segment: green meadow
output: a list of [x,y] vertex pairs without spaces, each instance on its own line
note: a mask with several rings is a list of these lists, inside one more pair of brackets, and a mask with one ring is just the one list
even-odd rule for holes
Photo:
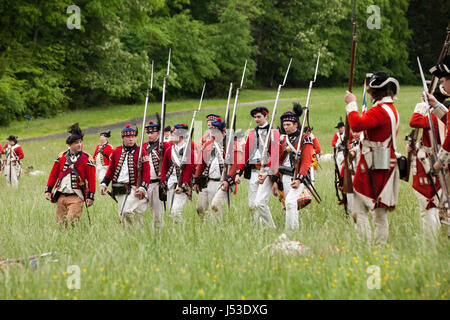
[[[426,242],[422,231],[418,203],[410,184],[401,180],[397,209],[389,214],[389,245],[378,247],[357,240],[352,222],[345,215],[343,207],[337,205],[334,186],[334,163],[322,161],[316,175],[316,186],[322,198],[321,204],[314,202],[300,211],[300,230],[289,236],[310,248],[303,256],[272,254],[266,249],[285,231],[284,213],[278,200],[273,195],[269,203],[277,230],[255,229],[247,204],[247,180],[239,186],[237,195],[231,195],[231,208],[224,207],[224,219],[220,222],[200,220],[195,209],[196,197],[185,206],[182,225],[173,224],[167,211],[162,229],[153,231],[151,214],[146,210],[143,228],[124,229],[118,222],[117,204],[109,197],[97,193],[94,206],[89,208],[91,226],[84,211],[77,227],[61,228],[55,222],[55,206],[44,199],[44,188],[53,162],[59,152],[66,150],[65,138],[22,143],[25,156],[23,167],[33,166],[35,170],[41,170],[46,174],[39,176],[22,175],[18,189],[7,187],[4,175],[0,177],[0,259],[25,257],[51,251],[57,253],[50,259],[40,259],[37,263],[27,263],[0,267],[0,299],[247,299],[450,299],[449,276],[449,240],[445,229],[434,243]],[[79,121],[81,128],[110,124],[142,116],[142,104],[90,109],[64,113],[53,118],[14,123],[8,128],[0,128],[0,138],[14,133],[24,138],[65,132],[70,124]],[[332,153],[331,140],[340,116],[345,117],[344,88],[315,88],[312,93],[309,119],[322,148],[322,154]],[[421,92],[420,87],[402,87],[396,105],[400,114],[400,127],[397,151],[405,154],[405,137],[410,131],[408,123]],[[239,103],[275,99],[276,90],[243,90]],[[168,98],[167,112],[194,110],[198,104],[197,100],[172,101]],[[239,106],[237,116],[237,127],[246,130],[252,125],[249,113],[253,106]],[[296,98],[304,106],[307,89],[288,89],[281,92],[280,99]],[[69,289],[67,284],[73,274],[69,267],[76,265],[80,271],[80,289]],[[87,135],[84,139],[84,151],[92,154],[98,142],[98,135]],[[168,119],[168,124],[191,122],[192,112]],[[282,101],[278,105],[276,122],[279,126],[279,114],[292,107],[292,102]],[[226,100],[206,100],[203,107],[217,107],[226,105]],[[121,143],[120,130],[114,130],[110,141],[115,147]],[[149,113],[159,112],[160,102],[151,102]],[[362,98],[362,88],[355,88],[359,106]],[[368,285],[375,276],[379,284],[378,289]],[[207,111],[202,111],[196,120],[204,121]],[[375,268],[379,272],[375,275],[367,272]],[[271,111],[274,103],[265,103]],[[225,109],[214,110],[223,115]]]

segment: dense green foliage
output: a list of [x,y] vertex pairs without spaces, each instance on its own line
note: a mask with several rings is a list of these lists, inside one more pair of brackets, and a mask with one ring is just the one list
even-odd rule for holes
[[[67,23],[76,21],[74,11],[67,10],[72,3],[66,0],[43,1],[5,0],[0,2],[0,126],[25,116],[48,117],[64,110],[116,102],[133,102],[142,100],[150,77],[151,60],[155,61],[154,99],[159,98],[167,62],[168,50],[172,47],[171,75],[169,83],[170,98],[197,96],[204,82],[207,82],[207,96],[225,96],[230,81],[237,83],[245,60],[249,61],[247,87],[273,87],[281,80],[290,57],[294,58],[288,86],[305,86],[313,73],[315,57],[320,48],[322,58],[319,73],[322,86],[343,85],[347,81],[352,32],[350,0],[290,0],[215,0],[81,0],[76,3],[80,10],[80,28],[69,29]],[[445,1],[387,0],[359,0],[357,5],[358,41],[355,81],[360,83],[366,72],[387,69],[403,83],[415,83],[415,55],[423,56],[424,66],[431,65],[439,53],[448,17]],[[368,29],[367,24],[373,13],[366,11],[371,4],[380,7],[381,21],[380,29]],[[428,25],[428,14],[432,17],[433,25]]]

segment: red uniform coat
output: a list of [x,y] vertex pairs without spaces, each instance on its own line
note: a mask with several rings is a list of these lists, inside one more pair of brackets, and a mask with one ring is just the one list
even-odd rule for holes
[[[203,144],[202,162],[196,165],[195,171],[194,178],[198,178],[202,175],[206,168],[207,164],[210,160],[211,152],[212,152],[214,139],[212,138]],[[242,151],[238,150],[237,141],[234,141],[233,156],[233,160],[231,166],[229,167],[228,174],[226,181],[233,182],[235,177],[238,166],[239,161],[242,161]],[[223,149],[223,160],[226,156],[227,143]]]
[[[159,182],[160,178],[161,166],[161,161],[159,157],[159,141],[157,147],[155,147],[156,153],[148,154],[152,159],[153,166],[155,167],[155,172],[159,175],[155,177],[151,176],[151,164],[149,161],[149,173],[150,179],[151,181],[158,180]],[[164,152],[173,145],[173,142],[163,142],[163,155],[164,157]],[[145,142],[143,145],[143,150],[147,151],[147,149],[149,142]]]
[[[416,156],[416,172],[413,176],[413,188],[423,196],[428,203],[426,208],[427,210],[434,207],[438,207],[438,201],[436,194],[427,174],[421,161]],[[415,128],[423,129],[421,140],[421,144],[427,148],[431,148],[429,119],[425,112],[427,110],[419,110],[417,106],[410,120],[410,127]],[[438,120],[436,116],[432,114],[432,121],[438,144],[440,144],[439,130],[438,125]],[[434,176],[433,180],[438,191],[440,190],[440,184],[438,179]],[[429,158],[428,153],[426,158]],[[430,165],[432,165],[430,160]]]
[[[24,158],[24,154],[21,146],[17,144],[15,144],[12,148],[15,154],[19,159],[20,160]],[[12,146],[8,145],[10,144],[6,144],[1,152],[4,154],[6,154],[6,149]],[[1,149],[1,144],[0,146],[0,151]]]
[[[444,124],[448,127],[448,111],[445,107],[437,108],[439,109],[432,112],[437,115]],[[442,144],[442,148],[446,153],[450,153],[450,133],[448,129],[446,135],[446,136]],[[448,106],[448,102],[444,103]],[[441,111],[437,113],[434,112],[437,111]],[[437,130],[436,133],[438,132]]]
[[[191,185],[191,179],[193,175],[195,167],[193,160],[195,156],[194,152],[193,143],[191,143],[190,154],[188,154],[186,164],[181,174],[182,175],[181,182],[183,184]],[[161,183],[167,182],[166,180],[166,176],[169,172],[171,165],[176,166],[176,164],[172,162],[172,152],[174,145],[166,149],[164,153],[164,157],[161,170]],[[175,168],[172,169],[175,170]]]
[[313,147],[315,154],[321,154],[321,149],[320,145],[316,136],[313,136]]
[[67,160],[66,156],[71,152],[68,150],[59,154],[55,161],[48,179],[45,192],[52,192],[53,188],[58,188],[66,172],[71,175],[72,189],[81,189],[80,182],[84,185],[89,185],[85,190],[85,199],[88,198],[93,200],[96,188],[96,172],[95,167],[89,155],[82,151],[76,169],[79,175],[78,179],[70,167],[67,166]]
[[[398,185],[399,175],[396,157],[391,139],[388,144],[391,152],[389,169],[384,170],[374,169],[373,173],[375,188],[378,198],[376,201],[368,169],[367,163],[363,155],[358,163],[353,183],[354,191],[362,195],[367,206],[371,205],[377,208],[395,208],[398,194]],[[378,142],[382,142],[388,139],[392,135],[390,115],[382,108],[383,104],[390,108],[394,114],[397,127],[399,119],[397,111],[394,106],[390,97],[385,97],[375,105],[367,111],[364,115],[360,116],[357,110],[349,110],[350,103],[347,107],[348,119],[351,130],[357,132],[364,131],[365,143],[369,141]],[[399,131],[394,129],[396,136]]]
[[[311,137],[306,134],[303,134],[303,138],[304,140],[301,152],[301,158],[299,174],[305,176],[306,176],[310,167],[312,163],[313,148],[313,142]],[[281,139],[280,143],[279,154],[279,165],[283,165],[286,158],[289,154],[286,150],[288,145],[286,141],[289,137],[285,134]],[[294,148],[297,149],[300,139],[295,143]],[[280,174],[277,168],[275,175],[280,178]],[[292,150],[295,155],[296,150]]]
[[[273,141],[269,141],[269,145],[268,150],[270,157],[270,161],[265,165],[268,167],[274,172],[278,166],[278,159],[280,138],[280,134],[278,130],[273,129]],[[255,141],[256,137],[255,128],[249,132],[245,145],[243,162],[238,165],[238,169],[240,173],[245,169],[246,165],[249,165],[249,158],[253,155],[256,150],[257,144]],[[258,161],[257,168],[258,168],[260,164]],[[260,147],[263,148],[263,146]]]
[[[122,165],[127,165],[124,162],[125,152],[123,152],[123,146],[119,146],[112,151],[110,158],[110,163],[106,174],[101,184],[108,186],[110,182],[116,183],[119,176]],[[134,152],[132,150],[133,156],[132,167],[128,166],[129,170],[129,181],[132,186],[141,187],[147,191],[150,181],[149,161],[142,161],[142,171],[141,182],[140,186],[137,186],[137,167],[139,155],[139,146],[135,146]],[[142,152],[142,159],[148,155],[144,149]]]
[[102,157],[101,156],[102,161],[101,165],[108,166],[109,166],[110,161],[109,158],[113,150],[113,148],[108,142],[104,147],[100,147],[102,146],[101,144],[97,145],[93,157],[95,161],[96,158],[98,153],[101,151],[103,152]]
[[[339,140],[339,136],[338,132],[336,132],[333,137],[332,142],[332,147],[336,147],[336,145]],[[349,144],[351,143],[353,139],[353,135],[351,131],[349,134]],[[343,133],[341,137],[342,141],[344,138],[345,133]]]

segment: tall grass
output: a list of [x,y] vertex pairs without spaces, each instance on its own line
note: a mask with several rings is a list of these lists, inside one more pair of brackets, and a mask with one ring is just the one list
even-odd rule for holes
[[[80,224],[74,228],[61,229],[55,222],[55,206],[44,199],[43,193],[49,171],[58,152],[65,150],[64,139],[22,144],[25,154],[24,166],[33,165],[35,169],[45,171],[45,176],[22,176],[18,189],[7,188],[3,175],[0,179],[0,259],[22,257],[55,250],[57,262],[43,262],[36,265],[10,266],[0,269],[0,298],[7,299],[449,299],[449,250],[447,237],[443,233],[434,245],[424,242],[417,201],[409,185],[401,181],[398,208],[389,215],[390,244],[386,247],[374,247],[357,241],[352,223],[345,215],[342,207],[337,206],[333,184],[334,168],[332,162],[322,162],[316,178],[316,185],[323,200],[321,204],[313,203],[301,212],[300,230],[290,237],[311,248],[305,256],[270,255],[264,248],[275,241],[284,230],[284,215],[278,200],[272,197],[269,203],[278,230],[255,230],[247,205],[247,180],[240,185],[238,194],[231,198],[231,209],[224,208],[223,223],[201,222],[195,210],[196,197],[185,206],[182,225],[174,225],[166,213],[164,228],[153,232],[150,213],[145,212],[145,227],[125,230],[118,223],[116,203],[108,197],[97,194],[94,206],[90,208],[91,227],[84,211]],[[325,153],[331,152],[331,138],[340,115],[345,116],[342,89],[314,90],[311,102],[311,123]],[[403,88],[397,104],[402,118],[398,140],[399,152],[403,151],[405,143],[402,139],[410,129],[406,127],[421,89]],[[71,264],[79,266],[81,271],[81,290],[71,290],[67,288],[68,268]],[[380,267],[381,289],[369,289],[367,267],[374,265]],[[241,107],[239,111],[237,126],[246,129],[250,120],[249,113],[250,107]],[[85,136],[84,149],[91,154],[97,142],[98,136]],[[120,131],[114,131],[111,141],[115,147],[120,143]],[[177,122],[189,122],[190,114],[173,120]],[[288,103],[281,103],[280,112],[290,107]],[[341,251],[326,250],[336,245]],[[303,103],[305,94],[299,92]]]

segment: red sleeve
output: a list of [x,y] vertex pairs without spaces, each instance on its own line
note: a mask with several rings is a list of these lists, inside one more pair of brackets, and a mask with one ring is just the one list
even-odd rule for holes
[[271,168],[273,172],[274,172],[278,170],[279,162],[279,158],[280,140],[280,136],[279,131],[274,129],[273,132],[273,138],[274,136],[273,142],[271,142],[269,150],[270,158],[269,163],[267,163],[267,167]]
[[16,148],[15,152],[19,159],[23,159],[24,158],[24,154],[21,146],[17,147],[19,148]]
[[357,111],[353,111],[349,113],[347,117],[348,117],[349,125],[352,131],[359,132],[364,130],[368,130],[374,128],[384,125],[386,121],[390,121],[390,118],[385,116],[384,113],[378,111],[377,108],[372,107],[361,117]]
[[113,178],[115,167],[115,154],[113,151],[110,156],[110,160],[108,168],[103,181],[102,180],[102,184],[104,182],[107,186]]
[[[47,187],[47,189],[53,189],[54,185],[55,185],[59,175],[60,171],[60,162],[59,164],[60,158],[57,158],[54,163],[52,168],[46,185]],[[46,190],[49,192],[52,192],[48,190]]]
[[108,144],[105,148],[104,151],[105,154],[109,156],[110,156],[111,152],[112,154],[113,148],[112,146]]
[[161,174],[160,176],[161,182],[162,184],[165,180],[167,172],[168,172],[170,159],[171,155],[171,148],[169,148],[165,149],[162,165],[161,170]]
[[337,133],[335,133],[332,140],[332,147],[336,147],[336,142],[337,144],[338,137]]
[[195,165],[192,160],[193,158],[194,160],[195,154],[193,148],[191,148],[190,157],[187,162],[182,173],[182,183],[189,184],[190,184],[194,171],[195,167]]
[[321,152],[320,144],[319,143],[317,137],[314,136],[313,142],[313,146],[314,150],[316,153],[316,154],[320,154]]
[[236,172],[238,169],[239,164],[240,164],[244,157],[244,156],[243,152],[238,150],[237,143],[237,141],[234,141],[233,160],[233,161],[229,169],[228,175],[234,180],[235,176],[236,176]]
[[301,164],[299,172],[301,175],[306,176],[310,167],[311,167],[312,159],[313,148],[313,144],[309,143],[307,143],[303,145]]
[[245,166],[249,158],[249,143],[250,137],[252,133],[250,132],[247,138],[245,145],[244,155],[244,159],[243,163],[239,164],[238,169],[238,170],[243,171],[245,168]]
[[[149,161],[144,161],[146,162],[142,162],[142,177],[141,186],[143,186],[142,183],[146,183],[147,187],[149,185],[151,177],[150,176],[150,166]],[[146,157],[148,155],[146,151],[144,150],[142,150],[142,157]],[[146,187],[143,188],[147,189]]]
[[0,143],[0,153],[3,153],[3,149]]
[[420,128],[429,129],[429,125],[428,116],[423,116],[422,114],[418,113],[413,113],[412,118],[411,116],[410,122],[409,124],[411,128]]
[[90,193],[95,194],[96,190],[96,169],[94,165],[88,161],[88,163],[86,163],[86,173],[88,184],[88,189]]
[[97,145],[95,151],[93,155],[94,160],[97,155],[99,147],[99,145]]
[[[285,141],[285,139],[281,140],[280,141],[280,146],[278,154],[279,154],[279,161],[278,159],[279,164],[282,164],[283,160],[284,162],[283,155],[286,144]],[[280,174],[277,168],[273,174],[279,178],[280,178]]]

